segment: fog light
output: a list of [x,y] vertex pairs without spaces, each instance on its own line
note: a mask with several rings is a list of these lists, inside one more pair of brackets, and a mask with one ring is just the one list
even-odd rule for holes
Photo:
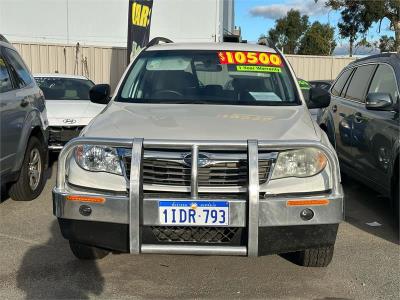
[[90,216],[92,212],[92,210],[90,206],[86,205],[81,205],[79,209],[80,214],[84,216]]
[[300,214],[301,219],[305,220],[303,221],[308,221],[312,219],[314,216],[314,211],[308,208],[303,210],[302,210]]

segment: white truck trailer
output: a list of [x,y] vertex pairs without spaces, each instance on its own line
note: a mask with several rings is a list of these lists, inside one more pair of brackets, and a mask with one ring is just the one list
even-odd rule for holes
[[[83,45],[126,47],[127,43],[129,0],[98,1],[80,0],[60,0],[56,1],[40,0],[1,0],[0,11],[0,26],[2,33],[12,42],[30,42],[47,44],[51,43],[68,44],[74,45],[78,42]],[[154,0],[152,14],[150,39],[156,36],[163,36],[178,42],[209,42],[222,41],[224,36],[234,31],[234,0]]]

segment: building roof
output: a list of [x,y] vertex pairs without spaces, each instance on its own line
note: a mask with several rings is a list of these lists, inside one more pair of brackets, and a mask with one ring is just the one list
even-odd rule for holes
[[218,50],[226,51],[230,50],[237,51],[247,51],[266,52],[277,53],[274,49],[263,45],[243,43],[163,43],[165,44],[160,44],[149,47],[146,51],[174,50],[213,50],[220,51]]

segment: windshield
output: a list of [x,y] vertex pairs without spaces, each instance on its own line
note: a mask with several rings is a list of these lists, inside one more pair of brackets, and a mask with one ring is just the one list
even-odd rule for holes
[[131,68],[115,101],[138,103],[171,103],[249,105],[298,105],[299,103],[294,83],[281,57],[274,53],[221,51],[148,51],[142,53]]
[[89,90],[95,85],[90,80],[84,79],[67,78],[49,77],[35,77],[36,82],[43,92],[46,100],[89,100]]

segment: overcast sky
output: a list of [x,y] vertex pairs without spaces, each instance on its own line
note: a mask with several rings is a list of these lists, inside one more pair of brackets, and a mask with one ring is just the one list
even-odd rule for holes
[[[319,21],[322,23],[328,23],[335,28],[340,18],[340,13],[331,10],[325,7],[325,0],[319,0],[317,4],[312,0],[235,0],[236,5],[235,10],[236,24],[242,28],[242,34],[243,38],[252,41],[256,41],[261,34],[267,34],[268,30],[274,27],[275,20],[284,16],[291,9],[297,9],[303,14],[307,14],[310,18],[310,22]],[[394,36],[394,32],[389,30],[389,20],[383,20],[380,34],[378,31],[378,25],[376,24],[369,30],[368,37],[371,40],[378,40],[380,36],[385,34],[390,36]],[[336,31],[336,39],[340,50],[340,54],[344,54],[348,41],[339,39],[341,38]]]

